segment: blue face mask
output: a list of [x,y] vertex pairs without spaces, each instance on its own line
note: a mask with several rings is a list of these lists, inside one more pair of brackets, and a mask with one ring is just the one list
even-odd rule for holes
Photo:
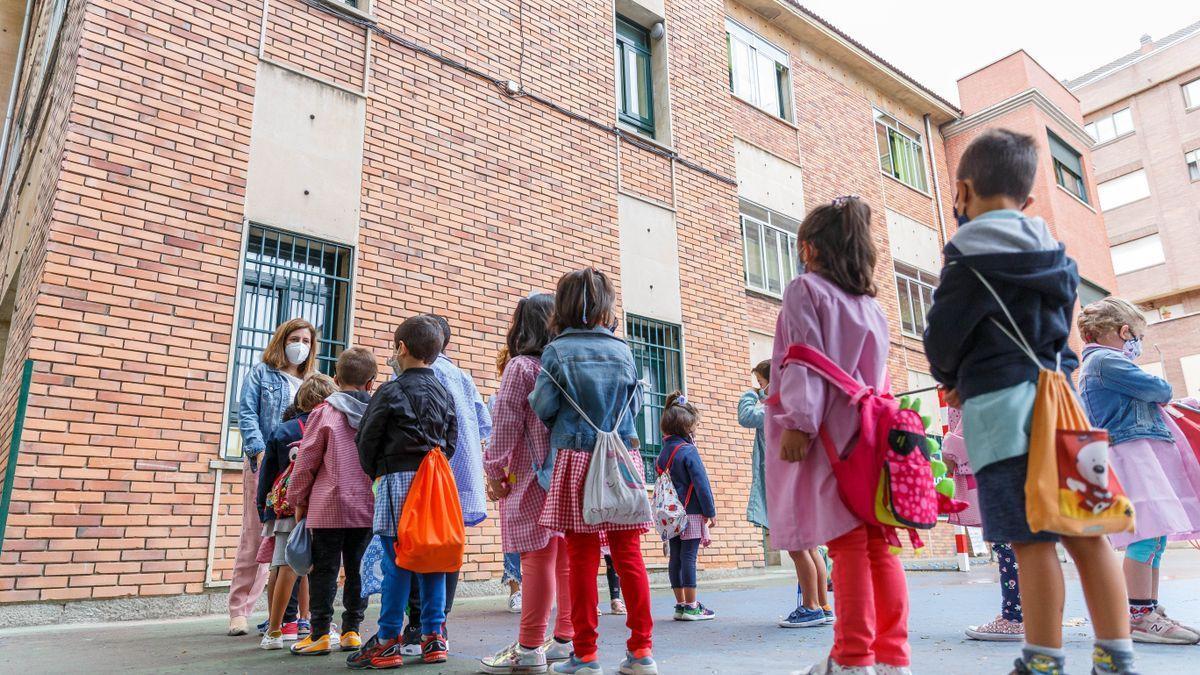
[[1136,337],[1125,341],[1123,349],[1124,354],[1132,360],[1137,360],[1142,354],[1142,338]]
[[959,227],[963,226],[972,219],[964,213],[960,213],[957,208],[958,207],[953,207],[953,214],[956,220]]

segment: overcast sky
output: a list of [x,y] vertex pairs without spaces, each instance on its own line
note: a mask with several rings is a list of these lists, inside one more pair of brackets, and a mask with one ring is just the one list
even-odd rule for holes
[[1139,2],[1065,2],[1058,0],[1013,0],[978,2],[939,0],[919,0],[883,2],[876,0],[799,0],[802,5],[826,19],[917,80],[954,103],[958,101],[956,79],[1022,47],[1058,79],[1074,78],[1137,48],[1143,32],[1158,39],[1200,19],[1200,9],[1194,1],[1143,0]]

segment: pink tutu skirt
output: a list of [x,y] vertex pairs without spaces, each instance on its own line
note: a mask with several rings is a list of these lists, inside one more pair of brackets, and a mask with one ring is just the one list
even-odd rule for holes
[[1169,415],[1164,415],[1167,425],[1175,437],[1175,442],[1152,439],[1137,439],[1111,446],[1110,464],[1125,492],[1134,504],[1136,528],[1134,532],[1109,535],[1114,548],[1123,548],[1137,541],[1165,536],[1170,540],[1185,540],[1200,537],[1200,466],[1187,441]]

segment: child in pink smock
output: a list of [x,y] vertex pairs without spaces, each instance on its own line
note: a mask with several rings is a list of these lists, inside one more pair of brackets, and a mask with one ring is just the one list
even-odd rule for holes
[[766,420],[766,486],[773,548],[789,551],[811,549],[827,543],[832,558],[837,619],[833,626],[834,643],[829,657],[801,673],[876,673],[886,675],[909,674],[910,652],[907,637],[908,597],[901,561],[891,553],[880,529],[863,524],[842,502],[828,457],[810,441],[822,427],[844,455],[861,424],[856,407],[818,375],[801,365],[780,365],[790,345],[803,343],[822,352],[853,377],[880,391],[887,388],[888,322],[876,300],[873,273],[877,255],[870,228],[871,209],[864,201],[852,196],[838,198],[809,212],[798,232],[799,253],[807,271],[788,284],[777,323],[770,381],[779,398],[768,405]]

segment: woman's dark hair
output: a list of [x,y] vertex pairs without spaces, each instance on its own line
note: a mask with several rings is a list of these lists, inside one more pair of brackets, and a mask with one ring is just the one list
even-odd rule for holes
[[660,422],[660,430],[664,436],[672,435],[690,438],[698,424],[700,415],[698,411],[680,391],[675,391],[666,398],[664,410]]
[[760,362],[752,368],[752,373],[757,375],[769,382],[770,378],[771,362],[770,358]]
[[615,322],[615,307],[616,296],[613,284],[604,273],[591,267],[564,274],[559,280],[554,298],[554,307],[551,319],[551,329],[555,335],[568,328],[589,329],[599,326],[608,327]]
[[877,292],[873,277],[877,254],[871,231],[871,209],[866,202],[855,196],[836,197],[831,203],[814,208],[805,218],[798,231],[798,245],[808,242],[811,247],[810,272],[819,274],[849,294],[874,297]]
[[540,356],[545,346],[554,336],[550,326],[550,317],[555,306],[554,295],[549,293],[535,293],[519,301],[514,311],[512,319],[506,338],[507,358],[513,358],[517,356]]

